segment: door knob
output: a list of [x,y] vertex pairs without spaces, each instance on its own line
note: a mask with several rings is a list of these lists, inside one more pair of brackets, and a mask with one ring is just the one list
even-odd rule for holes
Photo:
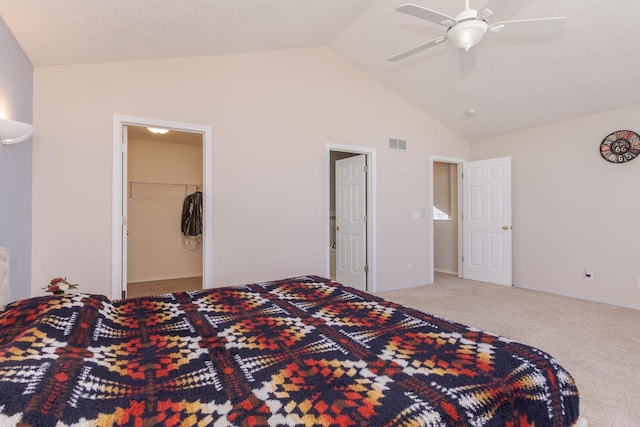
[[339,226],[335,226],[335,230],[338,231],[340,230],[340,227]]
[[510,227],[505,225],[505,226],[502,227],[503,230],[509,230],[510,228]]

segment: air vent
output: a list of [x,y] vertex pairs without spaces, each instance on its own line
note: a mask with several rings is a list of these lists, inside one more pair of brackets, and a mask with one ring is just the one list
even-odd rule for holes
[[389,148],[399,150],[406,151],[407,144],[406,140],[394,138],[389,138]]

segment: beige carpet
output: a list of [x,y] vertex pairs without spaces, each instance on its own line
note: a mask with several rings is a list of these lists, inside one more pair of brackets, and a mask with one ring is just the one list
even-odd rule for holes
[[435,285],[381,293],[381,297],[464,324],[475,327],[540,348],[550,354],[571,373],[577,383],[581,398],[580,408],[581,416],[587,419],[590,427],[640,427],[640,311],[512,287],[507,287],[460,279],[454,276],[436,273]]
[[131,298],[177,292],[192,290],[202,289],[202,276],[194,277],[163,280],[142,282],[128,283],[127,288],[127,296]]

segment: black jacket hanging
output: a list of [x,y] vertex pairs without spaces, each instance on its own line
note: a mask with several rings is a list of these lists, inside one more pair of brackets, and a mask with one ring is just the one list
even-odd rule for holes
[[189,237],[202,235],[202,225],[203,203],[202,205],[203,196],[202,192],[196,190],[196,192],[185,197],[183,204],[181,223],[181,230],[183,235]]

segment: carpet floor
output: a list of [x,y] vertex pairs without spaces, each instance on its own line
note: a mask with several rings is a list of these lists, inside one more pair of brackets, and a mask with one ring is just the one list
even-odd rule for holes
[[155,295],[192,290],[202,289],[202,276],[197,277],[191,277],[185,278],[150,281],[144,282],[128,283],[127,288],[127,296],[130,298]]
[[589,427],[640,427],[640,310],[618,307],[514,287],[508,287],[461,279],[451,275],[436,273],[434,285],[380,293],[383,298],[458,322],[534,346],[550,354],[569,371],[576,381],[580,394],[580,415],[588,421]]

